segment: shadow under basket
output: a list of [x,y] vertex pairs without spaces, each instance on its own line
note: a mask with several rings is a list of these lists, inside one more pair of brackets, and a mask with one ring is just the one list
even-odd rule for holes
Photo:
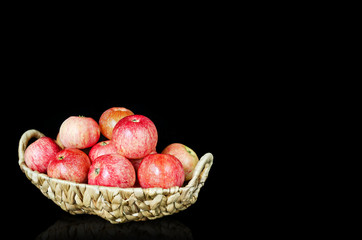
[[26,164],[24,158],[24,153],[30,139],[43,137],[45,135],[36,130],[28,130],[22,136],[19,143],[19,165],[21,169],[27,177],[42,193],[65,211],[71,214],[88,214],[97,215],[105,219],[114,224],[132,221],[141,221],[150,220],[173,214],[186,209],[197,201],[198,195],[208,176],[211,167],[213,163],[213,155],[210,153],[205,154],[198,163],[194,171],[192,179],[182,187],[173,187],[168,189],[156,188],[126,188],[108,187],[84,184],[52,178],[46,175],[30,169]]

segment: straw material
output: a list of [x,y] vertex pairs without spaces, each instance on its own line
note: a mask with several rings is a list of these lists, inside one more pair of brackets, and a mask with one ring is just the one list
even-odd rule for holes
[[25,165],[24,154],[30,138],[39,138],[45,135],[36,130],[28,130],[22,136],[19,143],[19,165],[21,169],[27,177],[41,192],[64,210],[72,214],[90,214],[97,215],[107,220],[112,223],[122,223],[130,221],[140,221],[156,219],[168,215],[184,210],[196,202],[200,189],[204,185],[213,162],[213,155],[209,152],[201,158],[196,167],[192,179],[183,187],[173,187],[168,189],[156,188],[142,189],[144,188],[121,188],[98,186],[78,183],[56,179],[32,170]]

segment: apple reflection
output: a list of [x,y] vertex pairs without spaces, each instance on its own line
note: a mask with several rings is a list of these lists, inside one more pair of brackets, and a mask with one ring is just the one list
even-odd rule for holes
[[156,239],[160,240],[165,239],[184,239],[191,240],[193,239],[191,231],[189,228],[179,221],[171,217],[165,217],[151,221],[139,222],[132,222],[121,224],[111,224],[107,221],[96,216],[84,215],[80,215],[74,216],[70,215],[68,216],[63,216],[45,231],[40,234],[36,239],[38,240],[65,239],[69,240],[76,239],[104,239],[102,240],[109,239],[125,240],[132,239],[139,240],[148,239]]

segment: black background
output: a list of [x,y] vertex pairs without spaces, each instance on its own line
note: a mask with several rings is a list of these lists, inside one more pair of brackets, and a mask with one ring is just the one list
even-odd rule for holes
[[[229,115],[228,109],[222,104],[209,101],[213,96],[200,93],[204,97],[198,98],[193,101],[174,101],[173,93],[163,94],[161,90],[152,98],[147,97],[136,103],[131,103],[129,98],[121,94],[114,96],[103,94],[96,98],[92,97],[92,92],[70,90],[68,91],[56,91],[49,95],[40,93],[22,98],[20,102],[14,104],[15,114],[10,115],[13,119],[8,121],[7,129],[11,132],[11,157],[12,179],[11,184],[7,185],[7,198],[3,206],[11,206],[10,222],[17,223],[21,222],[22,228],[26,233],[28,239],[42,238],[51,239],[69,236],[69,231],[76,231],[74,239],[105,238],[105,234],[112,239],[149,239],[153,237],[160,239],[168,239],[172,238],[183,239],[200,239],[213,236],[219,232],[223,222],[230,212],[235,212],[230,194],[225,194],[225,187],[232,187],[233,183],[231,179],[229,167],[224,161],[228,150],[224,148],[232,139],[227,137],[225,128],[220,126],[231,126],[236,119],[224,118]],[[67,213],[44,196],[26,177],[17,164],[17,154],[18,142],[22,134],[29,129],[36,129],[50,137],[55,138],[63,121],[70,116],[82,115],[94,118],[97,122],[103,112],[109,108],[114,106],[126,107],[135,113],[147,116],[154,122],[158,130],[159,136],[157,151],[161,152],[169,143],[179,142],[191,147],[200,157],[210,151],[214,156],[214,162],[205,185],[201,190],[197,202],[184,211],[158,220],[141,223],[136,222],[117,225],[113,225],[96,216],[74,216]],[[96,229],[95,226],[104,226],[102,231],[87,232],[81,233],[85,229]],[[24,231],[15,232],[15,237],[24,235]],[[228,225],[223,225],[223,232],[228,233]],[[191,96],[185,94],[184,98],[190,100]],[[134,100],[139,99],[137,95],[133,95]]]

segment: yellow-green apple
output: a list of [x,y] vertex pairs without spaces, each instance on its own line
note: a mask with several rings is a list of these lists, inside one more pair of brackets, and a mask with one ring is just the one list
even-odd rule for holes
[[46,173],[49,163],[61,149],[54,140],[48,137],[41,137],[26,148],[24,158],[25,158],[25,162],[28,167],[34,171],[37,171],[41,173]]
[[109,154],[113,154],[117,153],[117,150],[111,140],[106,140],[108,141],[103,141],[96,144],[90,149],[89,154],[88,154],[91,161],[93,162],[96,158],[100,156]]
[[71,181],[79,183],[86,183],[89,170],[91,163],[89,157],[82,151],[78,149],[71,148],[67,148],[57,153],[54,159],[50,161],[48,168],[48,176],[54,178]]
[[183,185],[185,178],[185,174],[181,162],[175,157],[171,155],[165,154],[150,154],[142,160],[138,170],[138,179],[139,183],[142,188],[153,188],[157,187],[166,189],[172,187],[177,186],[181,187]]
[[67,148],[72,148],[83,149],[91,147],[97,143],[100,137],[100,129],[98,123],[93,119],[88,117],[78,116],[80,117],[75,116],[71,116],[63,122],[60,128],[59,135],[60,142]]
[[99,124],[101,132],[106,138],[111,139],[112,139],[113,130],[115,126],[118,122],[120,120],[127,116],[134,115],[134,113],[130,110],[126,108],[122,107],[113,107],[103,112],[99,120]]
[[188,147],[183,144],[178,143],[174,143],[169,145],[161,152],[164,154],[169,154],[174,156],[179,159],[183,166],[185,173],[185,180],[187,181],[191,179],[195,168],[199,160],[198,156],[197,155],[192,149]]
[[112,141],[113,141],[119,153],[129,159],[139,159],[143,158],[151,153],[156,147],[158,139],[158,133],[155,124],[148,118],[142,115],[132,115],[124,118],[119,121],[114,128],[113,133]]
[[92,185],[96,185],[114,187],[126,188],[133,187],[135,183],[136,179],[136,174],[134,168],[129,160],[123,156],[116,154],[109,154],[107,155],[103,155],[95,159],[93,163],[90,168],[88,176],[88,184]]
[[57,145],[61,147],[61,149],[64,149],[65,148],[63,144],[61,142],[59,137],[59,133],[57,134],[56,143],[59,144]]

